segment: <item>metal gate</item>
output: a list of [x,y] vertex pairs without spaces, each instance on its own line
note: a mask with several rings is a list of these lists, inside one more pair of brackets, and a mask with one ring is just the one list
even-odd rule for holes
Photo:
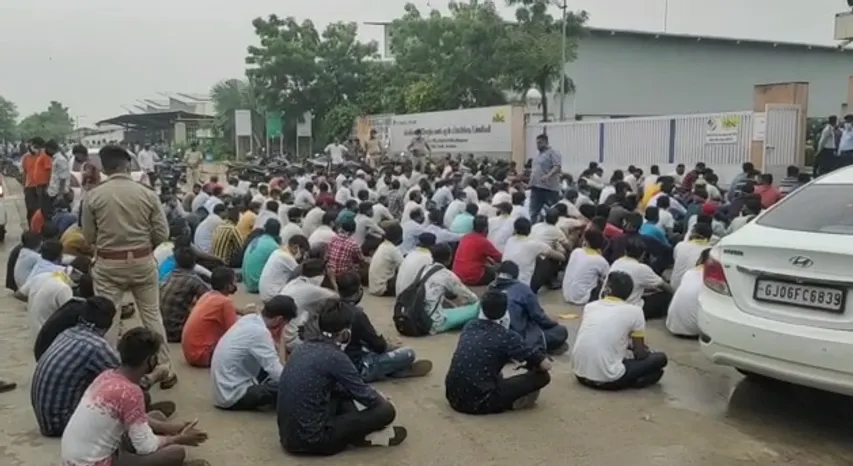
[[802,142],[804,137],[799,130],[802,116],[800,107],[795,105],[779,104],[767,104],[766,109],[766,125],[764,143],[763,171],[776,175],[784,173],[787,166],[792,165],[801,166],[804,161],[803,147]]

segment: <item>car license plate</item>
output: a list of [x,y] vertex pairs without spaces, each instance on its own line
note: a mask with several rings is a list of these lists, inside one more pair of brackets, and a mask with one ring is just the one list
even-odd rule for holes
[[843,312],[845,297],[845,291],[837,288],[799,284],[781,281],[759,279],[756,284],[754,298],[760,301],[779,303],[818,309],[838,313]]

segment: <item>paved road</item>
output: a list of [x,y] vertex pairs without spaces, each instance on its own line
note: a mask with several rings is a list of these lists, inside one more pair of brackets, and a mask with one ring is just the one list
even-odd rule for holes
[[[524,465],[625,466],[701,466],[758,465],[832,466],[853,464],[852,400],[820,392],[781,385],[764,386],[743,380],[735,371],[710,365],[698,352],[695,343],[667,338],[661,322],[652,322],[647,333],[649,344],[668,353],[671,364],[660,386],[642,391],[600,394],[578,386],[571,374],[568,356],[562,356],[555,362],[552,383],[543,393],[535,410],[489,417],[471,417],[453,413],[444,400],[443,377],[456,341],[455,334],[408,340],[421,356],[434,360],[435,372],[424,379],[382,383],[379,389],[391,396],[398,408],[398,421],[409,428],[410,437],[401,448],[354,451],[322,462],[329,465],[461,466]],[[171,399],[177,402],[179,419],[199,418],[201,427],[209,430],[210,440],[191,455],[208,459],[215,466],[299,464],[317,464],[317,460],[287,457],[279,447],[274,413],[235,413],[219,411],[211,407],[208,372],[183,365],[178,347],[173,346],[180,383],[170,391],[154,391],[154,400]],[[0,395],[0,466],[45,466],[57,464],[59,441],[40,437],[29,403],[29,382],[34,364],[23,304],[0,291],[0,377],[19,382],[18,390]],[[390,299],[366,297],[363,304],[379,330],[393,335]],[[10,217],[10,239],[0,250],[2,264],[19,233],[20,199],[5,201]],[[571,311],[554,291],[542,296],[546,311],[555,316]],[[255,298],[242,293],[236,297],[241,305]],[[577,320],[565,322],[576,329]]]

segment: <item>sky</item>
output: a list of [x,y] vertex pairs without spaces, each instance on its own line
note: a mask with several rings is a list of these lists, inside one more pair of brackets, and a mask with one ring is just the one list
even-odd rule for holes
[[[57,100],[69,107],[72,115],[83,126],[120,114],[140,98],[158,98],[160,92],[208,93],[211,86],[222,79],[244,77],[246,47],[256,42],[251,19],[272,14],[312,19],[318,27],[334,21],[389,21],[402,14],[405,0],[155,0],[134,2],[110,0],[0,0],[0,95],[16,103],[22,116],[46,109],[50,100]],[[843,0],[568,0],[569,8],[589,12],[591,27],[664,31],[665,16],[667,32],[833,45],[834,14],[849,8]],[[364,40],[381,40],[381,27],[359,25]],[[422,11],[429,8],[446,9],[445,0],[412,0]],[[495,0],[509,20],[513,10],[504,6],[504,0]]]

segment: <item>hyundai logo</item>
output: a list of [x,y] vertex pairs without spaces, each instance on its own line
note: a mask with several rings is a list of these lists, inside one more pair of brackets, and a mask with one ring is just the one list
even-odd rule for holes
[[809,268],[814,264],[813,260],[808,257],[804,256],[794,256],[789,259],[789,263],[794,266],[802,268]]

